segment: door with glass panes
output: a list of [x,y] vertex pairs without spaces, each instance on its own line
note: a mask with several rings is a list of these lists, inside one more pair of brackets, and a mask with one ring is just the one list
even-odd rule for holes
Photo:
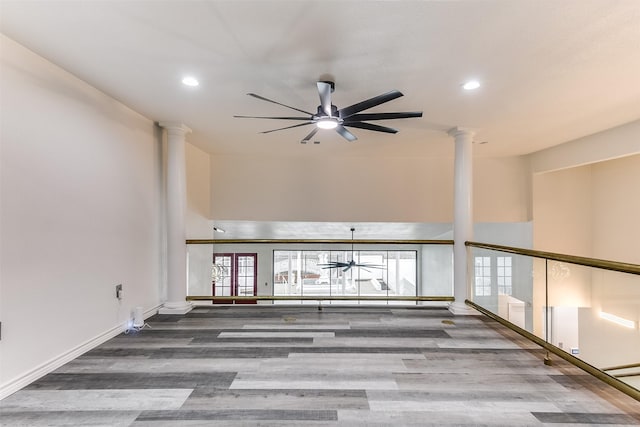
[[246,297],[255,296],[257,292],[257,254],[253,253],[217,253],[213,255],[213,263],[224,267],[223,271],[220,277],[213,282],[213,295],[220,297],[230,297],[227,299],[215,300],[214,303],[223,304],[255,304],[257,300],[238,300],[233,297],[239,296]]

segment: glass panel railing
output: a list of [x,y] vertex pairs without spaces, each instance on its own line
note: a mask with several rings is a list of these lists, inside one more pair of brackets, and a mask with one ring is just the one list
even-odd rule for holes
[[524,329],[532,331],[534,326],[534,317],[533,313],[534,301],[532,282],[532,272],[534,268],[533,260],[528,257],[512,254],[506,254],[484,249],[474,248],[471,252],[471,293],[473,301],[514,324]]
[[555,350],[566,353],[640,391],[640,266],[605,261],[588,259],[540,252],[538,257],[535,251],[521,250],[524,254],[519,254],[517,248],[494,249],[491,245],[469,243],[471,287],[472,302],[487,311],[521,328],[553,346]]
[[424,304],[428,301],[448,302],[452,300],[453,290],[453,249],[451,241],[411,241],[393,242],[359,241],[357,250],[349,242],[263,241],[192,241],[187,241],[188,265],[187,299],[209,304],[213,302],[236,303],[242,300],[239,293],[241,281],[245,296],[251,287],[235,265],[237,255],[256,254],[255,292],[252,300],[264,303],[298,303],[317,304],[320,299],[327,304]]
[[640,390],[640,367],[633,367],[629,369],[610,369],[616,367],[635,364],[640,366],[640,332],[639,328],[640,314],[640,276],[598,269],[591,269],[591,306],[579,307],[580,333],[579,351],[582,359],[629,384]]

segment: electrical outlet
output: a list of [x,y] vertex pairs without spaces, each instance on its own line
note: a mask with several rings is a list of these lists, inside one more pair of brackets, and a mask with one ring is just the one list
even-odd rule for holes
[[121,283],[115,286],[116,292],[116,298],[118,299],[122,299],[123,288]]

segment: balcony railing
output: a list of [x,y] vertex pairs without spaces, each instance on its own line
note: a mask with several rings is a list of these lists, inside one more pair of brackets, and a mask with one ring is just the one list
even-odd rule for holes
[[[467,303],[482,313],[504,324],[545,348],[548,352],[546,362],[551,363],[550,353],[561,357],[640,401],[640,265],[497,245],[473,242],[466,242],[469,248],[470,296]],[[188,300],[201,302],[252,303],[292,303],[369,304],[418,304],[428,301],[453,302],[453,253],[451,240],[288,240],[188,240]],[[217,291],[212,275],[213,256],[217,253],[256,254],[255,290],[245,288],[222,294]],[[385,263],[385,277],[377,272],[348,271],[348,276],[337,269],[327,276],[319,264],[328,260],[343,260],[376,255]],[[397,253],[415,251],[415,274],[407,274]]]
[[552,353],[567,360],[640,401],[640,265],[504,246],[473,242],[466,242],[469,248],[470,290],[469,304],[483,313],[505,324],[543,347]]
[[[187,299],[191,301],[233,303],[316,303],[325,302],[329,304],[417,304],[427,302],[453,302],[453,261],[451,240],[323,240],[269,239],[251,240],[225,239],[221,240],[188,240],[188,288]],[[251,270],[245,265],[235,265],[235,254],[256,256],[257,269]],[[217,277],[212,277],[212,265],[214,258],[225,264],[223,273]],[[352,260],[364,266],[349,268],[326,268],[333,263],[347,263]],[[255,287],[246,283],[255,283]]]

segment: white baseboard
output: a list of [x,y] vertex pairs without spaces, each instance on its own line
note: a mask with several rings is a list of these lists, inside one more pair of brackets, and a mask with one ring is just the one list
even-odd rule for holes
[[[127,325],[118,325],[66,352],[42,364],[22,375],[4,384],[0,385],[0,400],[1,400],[18,391],[33,382],[83,354],[125,331]],[[160,304],[144,312],[144,318],[146,319],[157,313],[162,304]]]

